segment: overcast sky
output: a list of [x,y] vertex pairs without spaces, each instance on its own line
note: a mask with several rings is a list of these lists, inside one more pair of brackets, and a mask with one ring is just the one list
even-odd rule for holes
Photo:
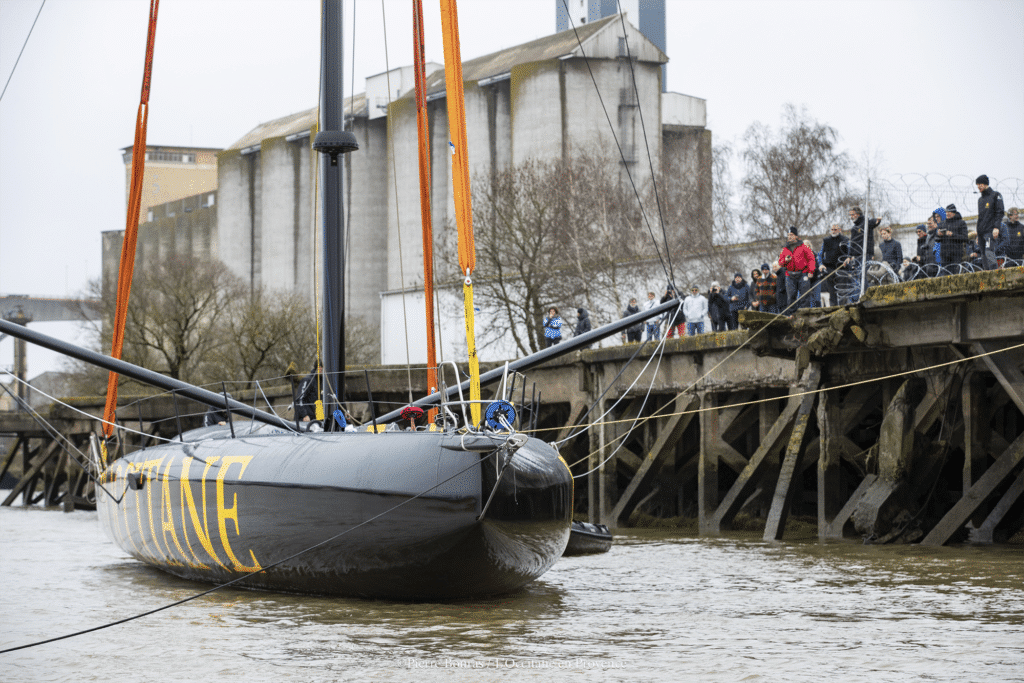
[[[883,164],[884,173],[974,177],[987,172],[998,189],[1000,178],[1024,179],[1024,3],[1019,0],[869,1],[667,0],[668,89],[707,99],[708,123],[716,142],[736,142],[754,121],[777,126],[785,102],[805,107],[810,116],[839,130],[842,147],[858,159],[867,155]],[[120,149],[131,145],[140,90],[149,0],[48,0],[0,104],[0,294],[75,296],[100,272],[100,233],[125,228],[125,172]],[[158,24],[148,134],[149,144],[227,147],[261,122],[316,106],[319,62],[319,0],[162,0]],[[411,0],[360,1],[346,7],[346,93],[354,66],[356,92],[362,92],[365,77],[386,69],[383,23],[386,18],[388,58],[392,67],[411,63]],[[459,9],[463,58],[470,59],[555,32],[554,0],[460,0]],[[6,83],[40,4],[40,0],[0,0],[0,79]],[[425,0],[427,58],[443,63],[438,2]],[[30,376],[52,365],[45,355],[30,351]],[[0,342],[0,367],[13,363],[10,339]],[[60,337],[71,335],[64,324],[47,324],[37,329]],[[354,65],[351,60],[353,26],[356,36]]]

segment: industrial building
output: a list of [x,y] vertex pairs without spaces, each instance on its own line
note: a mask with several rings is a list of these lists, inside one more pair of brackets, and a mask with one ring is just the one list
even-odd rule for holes
[[[528,160],[567,159],[579,152],[598,149],[622,158],[608,169],[625,181],[645,185],[667,157],[698,177],[710,177],[711,137],[706,127],[705,100],[663,90],[665,53],[627,20],[614,15],[463,63],[463,73],[471,175],[507,168]],[[316,224],[317,160],[309,147],[317,125],[316,107],[259,125],[217,155],[217,191],[157,208],[140,230],[138,259],[172,253],[216,256],[254,289],[263,287],[313,293],[320,232]],[[386,313],[407,297],[405,317],[422,318],[422,273],[421,217],[418,186],[416,117],[412,67],[405,66],[367,78],[364,92],[346,101],[346,118],[360,145],[359,151],[346,157],[346,315],[361,318],[384,339],[396,337],[406,322]],[[455,223],[444,74],[440,64],[429,64],[427,77],[433,225],[438,230]],[[104,234],[104,275],[116,274],[119,233]],[[710,209],[710,181],[700,200]],[[407,323],[414,328],[423,323],[414,318]]]

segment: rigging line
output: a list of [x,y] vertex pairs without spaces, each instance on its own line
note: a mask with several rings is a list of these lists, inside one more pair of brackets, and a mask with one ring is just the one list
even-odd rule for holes
[[[658,354],[658,367],[660,365],[667,337],[659,341],[654,352],[628,388],[624,391],[622,396],[613,403],[598,419],[598,424],[602,422],[604,417],[610,413],[612,409],[622,401],[628,392],[639,380]],[[611,389],[617,379],[623,374],[646,344],[640,344],[634,353],[615,377],[610,381],[605,389],[580,420],[584,420],[600,403],[603,398]],[[579,425],[583,428],[559,441],[553,442],[554,445],[564,443],[583,433],[596,423]],[[652,377],[652,388],[657,370],[656,366],[655,373]]]
[[[596,466],[587,472],[577,475],[572,476],[573,480],[585,477],[602,468],[609,461],[624,447],[625,441],[623,437],[613,451],[602,461]],[[625,434],[631,433],[640,419],[643,410],[653,390],[654,380],[657,370],[657,368],[652,376],[651,386],[650,384],[636,416],[633,420],[633,424],[627,429]],[[600,424],[602,429],[605,423],[602,420]],[[661,360],[661,356],[659,356],[659,367]],[[664,349],[664,345],[662,345],[662,354]]]
[[666,276],[671,278],[672,274],[666,266],[652,229],[637,188],[625,159],[624,153],[615,131],[594,74],[575,25],[570,14],[565,0],[561,0],[587,67],[607,121],[611,135],[618,151],[631,186],[637,199],[639,208],[644,221],[652,238],[652,243]]
[[[260,393],[263,397],[267,404],[269,410],[273,415],[278,416],[271,402],[263,390],[261,385],[259,381],[256,381],[256,386]],[[254,410],[256,410],[255,405],[255,394],[254,397]]]
[[5,369],[2,371],[8,375],[30,387],[34,391],[49,399],[53,402],[85,417],[90,420],[94,420],[103,424],[108,424],[116,429],[119,428],[127,432],[168,442],[174,441],[174,439],[168,439],[157,435],[131,429],[126,426],[119,425],[115,422],[108,422],[103,418],[97,417],[59,399],[50,395],[38,388],[30,385],[25,381],[17,377]]
[[343,536],[381,518],[390,513],[442,486],[480,464],[478,460],[439,483],[350,528],[316,544],[253,572],[239,577],[231,581],[217,585],[205,591],[157,608],[112,622],[91,628],[40,641],[1,650],[0,655],[54,642],[101,630],[160,612],[186,603],[237,583],[273,568],[334,541]]
[[3,90],[0,94],[0,100],[2,100],[3,96],[6,92],[8,86],[12,79],[21,57],[26,47],[38,19],[45,4],[46,0],[42,0],[41,4],[20,51],[16,59],[9,76],[6,82]]
[[[687,393],[709,376],[722,365],[730,359],[767,329],[771,326],[766,324],[745,340],[730,353],[699,378],[695,380],[687,387],[678,393],[677,397]],[[809,287],[805,293],[787,306],[787,310],[815,291],[818,286],[817,282],[815,286]],[[667,403],[643,421],[643,423],[661,416],[662,411],[672,403]],[[840,271],[838,269],[833,271],[826,277],[819,280],[821,284]],[[578,461],[572,465],[577,464],[582,461]]]
[[44,419],[36,410],[14,393],[5,385],[0,385],[17,402],[50,437],[80,468],[94,483],[96,487],[100,489],[118,505],[123,498],[124,492],[120,498],[116,497],[105,488],[100,480],[88,465],[83,464],[78,455],[88,463],[92,462],[74,443]]
[[411,367],[411,359],[406,305],[404,269],[398,194],[397,171],[397,161],[394,148],[394,133],[395,129],[390,111],[391,99],[391,88],[386,21],[386,11],[384,0],[381,0],[386,74],[388,97],[388,107],[387,126],[389,130],[388,138],[392,162],[392,177],[394,188],[396,223],[396,229],[399,252],[399,265],[402,295],[401,295],[407,370],[409,403],[413,403]]
[[632,84],[637,103],[637,110],[639,114],[642,132],[647,153],[660,226],[662,231],[671,279],[674,281],[674,268],[671,257],[664,217],[660,201],[660,196],[646,129],[644,117],[635,76],[633,61],[629,46],[624,14],[621,9],[621,4],[616,0],[619,13],[627,59],[630,70]]

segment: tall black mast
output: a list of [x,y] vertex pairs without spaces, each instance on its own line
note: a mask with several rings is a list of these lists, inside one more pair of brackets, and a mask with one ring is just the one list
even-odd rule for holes
[[325,426],[332,423],[331,415],[336,403],[344,401],[345,340],[344,257],[344,218],[342,189],[344,165],[338,163],[338,156],[358,149],[355,136],[344,129],[343,74],[342,38],[343,16],[342,0],[323,0],[321,40],[321,95],[319,111],[319,130],[312,147],[325,156],[320,166],[322,194],[323,256],[323,320],[322,357],[326,379],[323,391],[323,402],[326,415]]

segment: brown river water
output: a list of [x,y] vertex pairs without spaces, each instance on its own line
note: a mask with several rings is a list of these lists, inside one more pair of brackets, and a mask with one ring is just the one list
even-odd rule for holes
[[[934,548],[803,542],[768,543],[745,536],[703,540],[662,531],[622,531],[608,554],[563,559],[537,581],[518,593],[492,599],[449,604],[416,604],[307,597],[226,589],[142,619],[63,641],[0,655],[0,681],[192,681],[490,681],[494,680],[663,681],[1024,681],[1024,546]],[[128,557],[102,534],[95,513],[0,507],[0,650],[104,624],[185,598],[208,588],[163,574]]]

